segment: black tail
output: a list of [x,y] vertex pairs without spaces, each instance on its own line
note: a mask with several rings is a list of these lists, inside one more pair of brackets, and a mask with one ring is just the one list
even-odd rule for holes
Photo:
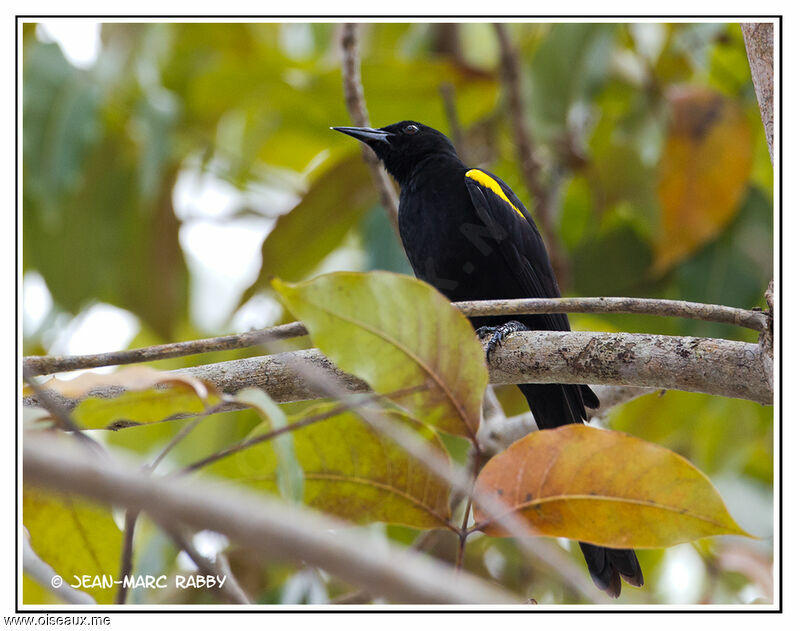
[[[537,384],[524,384],[518,386],[526,397],[539,429],[550,429],[572,422],[579,423],[586,420],[586,407],[595,408],[600,405],[596,396],[587,385]],[[591,576],[596,586],[614,598],[619,596],[621,589],[621,578],[632,585],[640,588],[643,584],[643,575],[634,551],[626,549],[612,549],[579,542]]]
[[633,550],[625,549],[614,549],[597,546],[582,542],[578,542],[585,558],[591,576],[596,586],[607,593],[610,597],[616,598],[620,595],[621,587],[621,578],[633,586],[639,587],[643,586],[643,575],[637,558]]

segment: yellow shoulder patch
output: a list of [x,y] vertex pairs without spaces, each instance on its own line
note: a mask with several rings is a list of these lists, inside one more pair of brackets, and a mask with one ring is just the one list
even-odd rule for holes
[[525,220],[525,215],[512,203],[506,195],[497,181],[486,173],[478,169],[470,169],[465,175],[469,178],[477,182],[482,186],[489,189],[508,204]]

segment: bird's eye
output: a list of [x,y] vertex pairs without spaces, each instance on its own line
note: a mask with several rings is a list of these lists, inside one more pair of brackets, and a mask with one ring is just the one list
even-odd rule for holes
[[419,131],[419,127],[417,125],[409,124],[403,128],[403,133],[407,135],[411,135],[415,134]]

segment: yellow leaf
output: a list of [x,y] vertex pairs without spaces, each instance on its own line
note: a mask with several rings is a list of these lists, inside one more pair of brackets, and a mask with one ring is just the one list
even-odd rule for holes
[[[86,373],[72,380],[61,380],[54,378],[42,384],[43,388],[55,391],[68,398],[83,398],[70,413],[78,425],[86,429],[117,428],[161,421],[180,414],[198,414],[221,400],[220,394],[214,385],[191,376],[164,372],[142,366],[133,366],[108,374]],[[110,386],[124,388],[123,392],[114,397],[94,397],[90,395],[96,389]]]
[[[450,516],[448,486],[391,440],[371,428],[353,412],[345,412],[292,431],[294,453],[304,477],[304,503],[314,508],[357,523],[378,521],[399,524],[417,528],[435,528],[445,526]],[[237,480],[271,493],[278,493],[280,459],[273,442],[264,442],[253,446],[222,460],[208,468],[209,473]],[[447,453],[436,433],[431,429],[396,410],[373,410],[419,434],[445,461]],[[314,407],[310,415],[329,411],[335,404]],[[265,426],[260,426],[251,437],[266,433]]]
[[[533,433],[516,442],[508,449],[490,460],[481,472],[477,484],[485,492],[493,494],[507,504],[527,522],[535,534],[567,538],[615,548],[661,548],[713,535],[734,534],[749,536],[731,518],[719,494],[706,476],[678,454],[659,446],[622,433],[574,424]],[[488,522],[481,529],[494,536],[505,534],[481,511],[476,509],[476,523]]]
[[753,146],[751,130],[745,115],[734,101],[705,88],[683,86],[673,90],[669,96],[672,116],[672,122],[661,159],[658,195],[661,205],[661,232],[656,245],[655,270],[663,271],[692,253],[717,235],[732,218],[737,210],[749,180],[753,158]]
[[[75,584],[77,575],[87,588],[79,588],[93,596],[98,604],[108,604],[112,602],[117,586],[112,583],[118,578],[121,556],[122,534],[112,518],[110,509],[70,495],[59,495],[31,487],[23,486],[23,522],[29,533],[31,546],[38,556],[63,578],[65,584]],[[29,595],[33,598],[37,592],[31,591]],[[88,581],[82,577],[89,577]]]

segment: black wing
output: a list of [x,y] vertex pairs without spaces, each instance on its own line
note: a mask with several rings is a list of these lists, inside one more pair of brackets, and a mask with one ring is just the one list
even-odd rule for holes
[[[479,169],[472,169],[465,175],[465,183],[477,215],[484,224],[497,235],[499,249],[508,266],[506,272],[514,277],[520,286],[521,297],[560,297],[560,293],[544,242],[532,218],[522,203],[504,182],[490,173]],[[565,314],[547,314],[538,319],[546,321],[545,326],[534,327],[552,330],[569,330],[569,323]],[[495,191],[500,190],[502,196]]]
[[[507,265],[505,272],[515,279],[519,286],[520,297],[560,297],[560,291],[542,238],[532,218],[520,200],[504,182],[490,173],[479,169],[472,169],[465,174],[465,183],[477,215],[497,239],[497,246]],[[584,406],[599,407],[599,401],[591,389],[583,385],[529,384],[519,386],[528,400],[540,427],[553,427],[572,422],[580,422],[586,418]],[[566,314],[543,314],[519,318],[528,328],[563,331],[571,330]]]

